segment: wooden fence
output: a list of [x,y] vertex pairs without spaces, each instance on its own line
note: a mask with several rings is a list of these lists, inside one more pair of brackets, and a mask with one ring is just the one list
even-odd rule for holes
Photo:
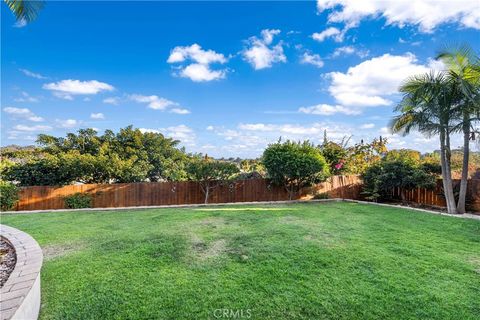
[[[438,180],[436,186],[432,191],[424,188],[418,188],[411,190],[401,190],[400,188],[395,188],[392,193],[393,198],[396,200],[402,200],[402,191],[403,191],[405,201],[423,205],[439,207],[446,207],[445,199],[443,196],[443,191],[442,180]],[[466,200],[467,200],[467,210],[477,213],[480,213],[480,179],[469,179],[468,184]],[[461,180],[454,180],[454,184],[457,188]]]
[[[19,201],[16,206],[16,211],[32,210],[65,209],[64,197],[76,193],[85,193],[91,195],[93,208],[144,206],[195,204],[204,203],[204,196],[198,183],[191,181],[181,182],[139,183],[71,185],[61,187],[51,186],[42,186],[22,187],[19,193]],[[271,185],[269,181],[264,179],[253,179],[237,181],[214,189],[209,198],[209,203],[272,201],[288,200],[288,195],[285,188]],[[359,199],[361,190],[361,180],[359,176],[333,176],[325,182],[303,190],[296,199],[311,197],[314,193],[328,193],[331,198]]]

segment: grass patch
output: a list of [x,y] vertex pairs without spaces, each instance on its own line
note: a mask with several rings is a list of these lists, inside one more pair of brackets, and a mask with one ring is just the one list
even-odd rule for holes
[[404,209],[335,202],[336,203],[161,209],[94,212],[64,212],[3,216],[2,223],[21,229],[34,237],[44,250],[46,258],[42,272],[42,319],[214,319],[216,309],[250,310],[251,319],[414,319],[477,319],[480,314],[480,221],[425,214]]

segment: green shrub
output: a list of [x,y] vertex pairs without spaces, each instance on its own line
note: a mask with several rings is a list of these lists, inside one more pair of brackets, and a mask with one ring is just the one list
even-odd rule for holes
[[91,208],[92,206],[92,198],[90,195],[86,194],[79,193],[75,193],[75,194],[68,196],[66,196],[64,200],[65,202],[65,206],[68,208],[72,209],[87,208]]
[[4,181],[0,181],[0,207],[2,211],[5,211],[13,209],[13,208],[18,201],[18,187],[10,182]]
[[363,194],[366,194],[366,199],[375,201],[388,199],[391,195],[391,191],[395,188],[401,188],[401,196],[403,202],[406,196],[405,191],[414,189],[418,187],[430,189],[434,188],[436,184],[436,176],[426,171],[423,167],[413,163],[408,160],[389,160],[385,159],[368,168],[363,175],[364,187]]
[[318,193],[313,196],[313,199],[317,200],[322,199],[329,199],[329,196],[327,192],[322,192],[324,193]]

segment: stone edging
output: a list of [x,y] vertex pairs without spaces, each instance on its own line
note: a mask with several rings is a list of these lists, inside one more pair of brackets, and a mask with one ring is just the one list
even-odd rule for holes
[[15,249],[16,257],[16,263],[15,267],[4,286],[0,290],[0,306],[1,320],[18,319],[37,319],[40,311],[40,273],[43,261],[43,254],[41,249],[37,242],[29,235],[17,229],[1,224],[0,225],[0,234],[10,242]]

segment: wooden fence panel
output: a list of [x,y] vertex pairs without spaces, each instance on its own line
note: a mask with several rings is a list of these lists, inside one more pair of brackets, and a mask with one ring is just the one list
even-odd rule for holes
[[[97,184],[72,185],[64,186],[34,186],[21,188],[19,194],[19,201],[16,206],[16,210],[34,210],[65,209],[64,198],[75,193],[86,193],[92,197],[93,208],[142,206],[192,204],[204,203],[204,195],[198,183],[193,181],[180,182]],[[222,185],[212,190],[208,203],[271,201],[288,200],[288,194],[283,187],[272,185],[267,179],[252,179],[238,181]],[[314,193],[327,192],[331,198],[339,197],[353,199],[360,199],[361,179],[357,176],[335,176],[330,178],[325,182],[303,190],[296,198],[310,198]]]
[[[423,188],[419,188],[412,190],[403,190],[396,188],[392,191],[392,198],[398,200],[402,200],[402,191],[405,197],[403,200],[413,203],[430,206],[442,207],[446,207],[446,202],[443,196],[443,191],[442,180],[438,180],[435,188],[430,190]],[[467,210],[475,212],[480,212],[480,179],[469,179],[467,190]],[[454,186],[458,186],[461,180],[453,180]]]

